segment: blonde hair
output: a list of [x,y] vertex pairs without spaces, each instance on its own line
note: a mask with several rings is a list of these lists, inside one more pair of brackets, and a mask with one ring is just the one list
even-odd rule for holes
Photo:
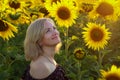
[[43,31],[44,25],[44,24],[47,20],[53,23],[55,22],[51,19],[49,18],[41,18],[36,20],[30,24],[27,30],[26,35],[24,42],[24,47],[25,57],[27,61],[30,60],[34,60],[38,58],[39,56],[43,54],[43,50],[42,49],[38,43],[38,41],[41,41],[44,35],[44,29]]

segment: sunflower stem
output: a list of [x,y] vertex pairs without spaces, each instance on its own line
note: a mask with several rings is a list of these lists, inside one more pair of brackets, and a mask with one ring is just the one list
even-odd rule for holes
[[102,66],[102,57],[103,59],[102,54],[101,52],[98,52],[98,61],[100,69]]
[[81,61],[79,59],[78,64],[78,79],[76,80],[81,80]]
[[68,28],[66,28],[66,37],[65,41],[66,39],[65,49],[65,53],[67,58],[66,59],[67,62],[68,54]]

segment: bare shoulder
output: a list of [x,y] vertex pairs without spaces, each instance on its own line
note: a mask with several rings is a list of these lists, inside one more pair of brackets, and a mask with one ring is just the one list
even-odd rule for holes
[[48,76],[49,76],[50,72],[48,67],[44,61],[45,60],[41,58],[41,61],[32,62],[30,66],[30,73],[33,78],[40,79],[44,78]]

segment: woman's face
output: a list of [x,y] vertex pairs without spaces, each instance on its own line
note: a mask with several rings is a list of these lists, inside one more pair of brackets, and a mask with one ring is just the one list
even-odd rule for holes
[[56,46],[60,41],[61,43],[61,40],[59,36],[59,33],[54,24],[54,23],[49,22],[51,21],[46,21],[44,24],[44,29],[42,29],[46,32],[45,33],[42,40],[41,45],[44,46]]

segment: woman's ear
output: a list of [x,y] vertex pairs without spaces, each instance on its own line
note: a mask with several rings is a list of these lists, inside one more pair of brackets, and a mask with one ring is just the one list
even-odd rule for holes
[[41,47],[43,43],[42,42],[42,41],[39,41],[38,43]]
[[39,46],[42,46],[42,42],[38,43],[41,45]]
[[41,41],[39,41],[39,45],[42,46],[43,44],[43,42]]

